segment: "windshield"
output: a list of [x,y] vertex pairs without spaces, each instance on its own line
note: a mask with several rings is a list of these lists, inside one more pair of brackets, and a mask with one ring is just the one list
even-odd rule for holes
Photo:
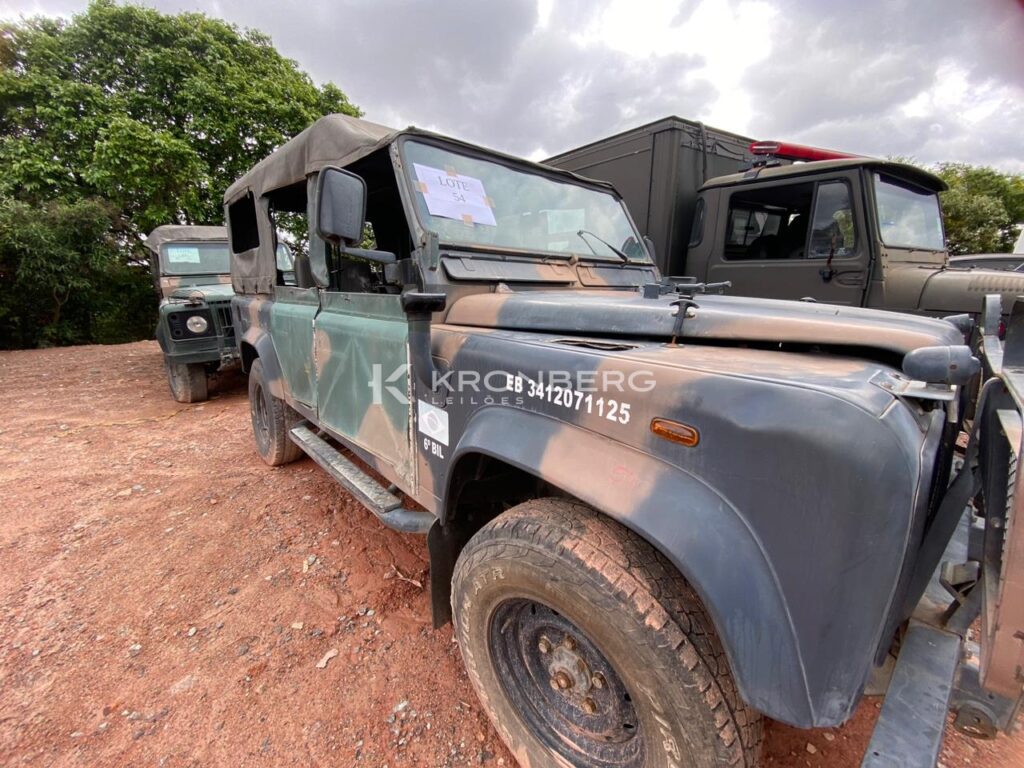
[[429,144],[406,140],[404,144],[405,170],[414,191],[417,214],[424,228],[437,233],[440,241],[447,244],[520,250],[537,254],[559,254],[618,261],[648,261],[647,254],[621,203],[613,194],[491,161],[458,153]]
[[895,247],[940,250],[945,248],[941,216],[937,194],[910,185],[891,177],[875,173],[874,177],[877,214],[882,241],[886,245]]
[[227,242],[203,242],[199,243],[169,243],[162,247],[162,270],[164,274],[171,275],[227,274],[231,271],[228,247]]

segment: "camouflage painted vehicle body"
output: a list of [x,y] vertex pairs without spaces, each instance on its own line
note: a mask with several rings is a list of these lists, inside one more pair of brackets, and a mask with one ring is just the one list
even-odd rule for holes
[[164,354],[170,389],[176,400],[190,402],[205,400],[207,396],[207,374],[238,365],[238,354],[230,312],[230,303],[233,293],[228,272],[227,232],[223,226],[164,225],[151,232],[145,243],[154,255],[152,266],[154,285],[160,300],[156,337]]
[[[942,555],[924,546],[942,509],[960,417],[961,388],[978,371],[961,331],[947,321],[864,309],[702,294],[698,288],[664,282],[611,187],[415,129],[397,130],[332,115],[319,121],[242,177],[224,195],[232,247],[233,308],[260,451],[271,464],[296,458],[295,445],[275,443],[283,435],[309,453],[393,528],[428,533],[435,623],[468,609],[456,583],[477,537],[532,500],[549,497],[580,502],[641,537],[694,588],[720,640],[743,707],[800,727],[833,726],[850,716],[876,663],[885,657]],[[552,224],[562,215],[547,203],[521,203],[523,184],[553,184],[591,216],[611,199],[621,239],[612,246],[587,229]],[[309,215],[309,256],[297,261],[298,286],[284,286],[272,267],[276,210]],[[492,216],[466,202],[438,217],[422,165],[429,157],[447,180],[483,183]],[[469,674],[498,729],[523,764],[554,764],[556,746],[537,752],[500,714],[486,673],[467,656]],[[737,761],[755,762],[757,736],[738,720],[729,722],[742,739],[721,737]],[[534,231],[539,214],[547,249],[506,246],[501,233]],[[372,490],[342,453],[368,465],[396,487]],[[372,224],[380,251],[354,248],[364,218]],[[423,508],[406,509],[387,497],[399,489]],[[345,235],[338,222],[351,214],[359,223]],[[473,631],[458,625],[464,656]],[[585,764],[594,756],[563,756],[562,763]],[[574,684],[553,674],[551,689]],[[546,637],[540,637],[540,654],[552,653]],[[589,714],[594,701],[575,700]]]

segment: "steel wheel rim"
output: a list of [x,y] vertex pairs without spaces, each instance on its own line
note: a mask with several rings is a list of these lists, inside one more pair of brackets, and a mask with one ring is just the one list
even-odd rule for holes
[[512,599],[499,603],[491,617],[487,636],[492,658],[504,691],[528,727],[547,748],[557,753],[575,767],[618,768],[644,765],[644,749],[640,722],[630,694],[617,672],[593,641],[569,619],[547,606],[529,599]]
[[254,393],[254,397],[251,404],[253,423],[258,435],[265,441],[269,433],[269,417],[265,394],[262,386],[256,385]]

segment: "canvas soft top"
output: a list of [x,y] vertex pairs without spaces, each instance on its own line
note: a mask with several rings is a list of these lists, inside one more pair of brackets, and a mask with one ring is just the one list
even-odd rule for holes
[[226,227],[220,226],[189,225],[162,225],[153,230],[143,244],[154,253],[159,253],[160,245],[170,242],[228,241]]
[[610,184],[581,177],[568,171],[553,168],[413,127],[397,130],[368,121],[340,114],[331,114],[319,119],[254,166],[228,188],[223,199],[226,209],[250,195],[253,199],[257,210],[258,244],[244,250],[232,250],[232,282],[237,292],[263,294],[272,292],[276,277],[273,229],[264,196],[276,190],[303,182],[326,166],[346,167],[386,146],[402,135],[418,136],[439,139],[456,148],[461,147],[536,170],[547,175],[561,177],[572,182],[615,192]]
[[610,184],[585,178],[564,170],[553,168],[414,127],[394,129],[365,120],[341,114],[332,114],[321,118],[258,163],[229,187],[224,196],[224,203],[228,204],[249,193],[257,198],[270,191],[301,182],[310,175],[329,165],[345,167],[370,154],[404,134],[438,138],[450,143],[517,162],[594,186],[612,188]]

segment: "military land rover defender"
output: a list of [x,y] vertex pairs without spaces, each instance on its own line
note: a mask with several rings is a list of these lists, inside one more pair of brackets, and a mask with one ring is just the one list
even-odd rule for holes
[[[179,402],[191,403],[207,400],[209,374],[237,367],[239,358],[231,320],[230,301],[234,293],[230,283],[227,229],[219,226],[163,225],[151,233],[144,243],[153,254],[150,265],[159,303],[159,316],[155,334],[165,358],[165,368],[172,396]],[[286,283],[292,275],[291,254],[286,244],[280,243],[277,250],[278,267]]]
[[[272,466],[308,455],[393,529],[427,535],[435,625],[452,620],[469,678],[500,736],[523,766],[757,765],[765,716],[804,728],[843,723],[889,655],[899,654],[865,765],[927,765],[935,762],[950,703],[974,730],[1007,726],[1021,697],[1023,528],[1018,524],[1021,377],[1024,312],[1012,315],[1005,348],[990,326],[1002,315],[997,296],[986,318],[986,380],[973,424],[963,424],[962,390],[982,374],[961,329],[944,320],[855,308],[711,295],[699,284],[664,280],[619,196],[604,184],[416,129],[396,130],[336,114],[321,119],[247,172],[224,195],[231,250],[232,304],[257,451]],[[297,256],[295,286],[284,285],[274,257],[278,222],[307,220],[309,240]],[[983,616],[980,665],[962,686],[966,627]],[[970,536],[954,578],[932,578],[957,532]],[[951,482],[957,439],[965,425],[972,435]]]

